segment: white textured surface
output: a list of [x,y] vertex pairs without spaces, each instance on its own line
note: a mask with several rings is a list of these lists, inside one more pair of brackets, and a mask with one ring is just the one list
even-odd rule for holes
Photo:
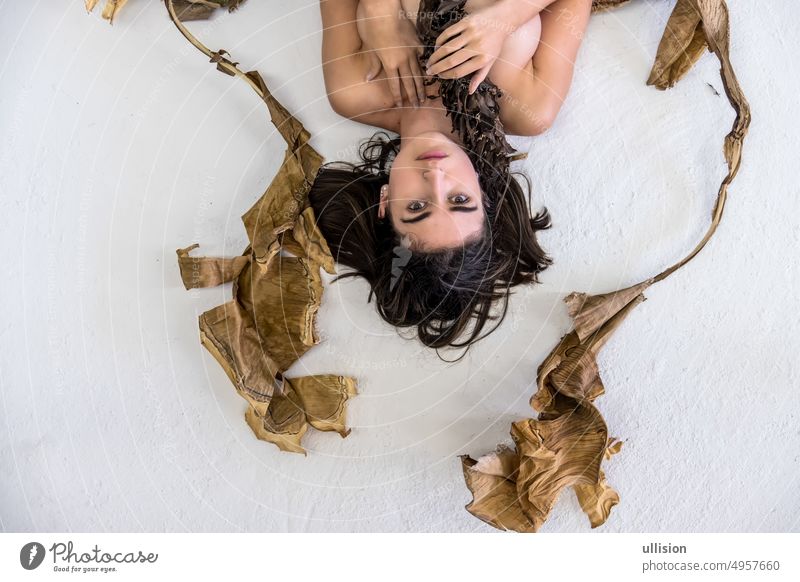
[[[180,284],[174,249],[198,242],[200,254],[234,256],[247,245],[240,216],[257,199],[277,168],[284,148],[258,99],[244,83],[219,73],[172,28],[159,2],[130,1],[113,28],[74,2],[4,2],[0,26],[0,186],[2,302],[0,369],[0,528],[5,531],[495,531],[463,510],[469,499],[457,454],[479,456],[509,438],[510,422],[532,414],[528,406],[537,365],[571,326],[562,299],[569,291],[605,292],[640,281],[683,257],[704,234],[724,163],[720,148],[733,116],[722,91],[716,59],[708,53],[676,88],[662,93],[644,85],[672,2],[643,0],[592,20],[579,58],[572,92],[550,134],[534,139],[526,166],[535,184],[535,205],[549,207],[555,224],[541,239],[555,260],[538,287],[518,291],[505,325],[456,365],[446,365],[414,341],[403,340],[365,303],[368,287],[362,280],[328,286],[318,322],[324,341],[291,370],[293,375],[334,371],[358,376],[361,394],[349,404],[350,437],[309,430],[307,459],[256,440],[243,419],[245,404],[198,338],[197,315],[229,299],[231,286],[186,292]],[[796,54],[800,44],[793,1],[732,2],[732,57],[754,115],[740,170],[718,233],[690,264],[652,289],[600,355],[607,393],[597,401],[612,434],[626,441],[621,453],[604,464],[607,477],[622,499],[601,531],[800,531],[798,385],[798,199]],[[370,129],[336,117],[325,100],[320,65],[320,25],[316,0],[248,2],[240,12],[191,27],[210,47],[230,50],[244,69],[258,68],[275,93],[315,134],[314,143],[328,159],[349,158]],[[591,530],[571,489],[563,492],[542,532]]]

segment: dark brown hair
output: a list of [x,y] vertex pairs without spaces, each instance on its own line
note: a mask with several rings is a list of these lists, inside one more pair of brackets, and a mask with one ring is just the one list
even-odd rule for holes
[[[371,287],[368,302],[375,296],[378,311],[384,320],[397,327],[416,327],[419,339],[429,347],[467,347],[495,330],[505,317],[511,287],[525,283],[539,283],[538,274],[553,262],[537,243],[536,232],[551,226],[547,208],[530,218],[530,181],[522,175],[528,190],[528,201],[521,186],[510,172],[498,171],[480,177],[487,224],[480,239],[455,248],[432,251],[410,251],[401,246],[399,237],[388,220],[378,220],[377,213],[381,185],[388,183],[390,164],[399,149],[400,140],[379,132],[360,146],[361,163],[333,162],[322,166],[308,195],[320,230],[328,243],[336,263],[352,268],[335,279],[360,276],[366,279]],[[499,298],[504,300],[502,315],[491,316],[491,307]],[[480,334],[489,319],[498,320],[490,331]],[[462,337],[473,320],[472,328]]]

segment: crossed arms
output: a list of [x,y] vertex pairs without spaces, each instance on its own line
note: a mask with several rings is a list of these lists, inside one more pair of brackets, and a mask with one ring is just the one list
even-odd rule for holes
[[[446,78],[472,75],[471,89],[486,76],[499,54],[505,36],[538,14],[542,24],[541,38],[532,59],[532,73],[524,70],[505,83],[504,123],[511,134],[536,136],[551,126],[567,95],[572,79],[575,59],[590,15],[591,0],[496,0],[493,4],[473,12],[444,32],[437,40],[437,49],[430,59],[428,72]],[[420,51],[412,23],[405,18],[399,0],[362,0],[360,9],[358,0],[320,0],[323,29],[322,61],[326,88],[331,105],[339,114],[368,124],[385,126],[386,112],[405,101],[411,106],[421,97],[422,77],[416,57]],[[366,78],[373,78],[383,68],[391,90],[391,96],[379,91]],[[361,32],[371,40],[365,44],[358,26],[359,10],[364,18]]]

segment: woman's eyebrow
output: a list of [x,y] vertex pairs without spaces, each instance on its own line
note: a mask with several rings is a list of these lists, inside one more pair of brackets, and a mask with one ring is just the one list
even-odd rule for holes
[[402,218],[400,220],[402,223],[409,224],[415,223],[423,220],[430,216],[432,212],[428,211],[410,219],[406,219]]
[[[427,211],[413,218],[407,219],[401,218],[400,221],[405,224],[410,224],[422,221],[431,215],[431,211]],[[455,206],[448,209],[452,212],[473,212],[478,210],[478,206],[468,207],[459,206]]]

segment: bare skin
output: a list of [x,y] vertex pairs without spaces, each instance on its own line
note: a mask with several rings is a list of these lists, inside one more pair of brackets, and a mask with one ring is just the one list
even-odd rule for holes
[[[413,28],[420,0],[320,0],[323,23],[323,69],[329,101],[336,112],[351,119],[400,133],[401,148],[392,166],[388,188],[383,189],[377,216],[389,214],[395,231],[410,239],[413,246],[434,249],[458,246],[479,235],[486,223],[477,175],[447,117],[435,85],[423,89],[416,55],[420,52]],[[468,16],[437,39],[437,48],[432,57],[429,72],[445,78],[472,75],[471,87],[487,77],[503,91],[500,119],[510,135],[537,135],[550,128],[571,84],[573,64],[589,15],[592,0],[468,0],[464,8]]]

